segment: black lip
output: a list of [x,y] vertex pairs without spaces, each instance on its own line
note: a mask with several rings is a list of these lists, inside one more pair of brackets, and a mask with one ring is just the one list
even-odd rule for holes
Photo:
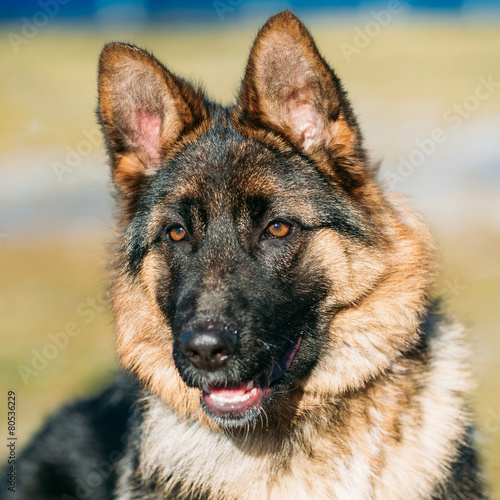
[[262,406],[254,406],[241,413],[227,413],[223,414],[215,412],[206,404],[203,397],[201,399],[201,404],[204,411],[214,422],[222,428],[236,427],[242,427],[255,421],[261,416],[262,410]]
[[281,379],[290,367],[300,346],[303,337],[299,335],[292,345],[287,351],[280,361],[275,361],[269,370],[264,375],[260,376],[257,380],[261,387],[269,387]]

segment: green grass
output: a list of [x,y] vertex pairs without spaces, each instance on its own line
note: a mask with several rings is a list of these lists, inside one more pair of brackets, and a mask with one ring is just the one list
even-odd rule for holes
[[[24,444],[47,416],[63,402],[88,393],[110,378],[115,368],[112,319],[107,309],[98,310],[93,317],[88,301],[102,296],[106,288],[106,236],[37,242],[25,235],[24,239],[0,241],[0,371],[2,392],[11,387],[17,391],[20,445]],[[83,139],[85,130],[95,130],[96,80],[97,57],[105,41],[125,40],[150,49],[174,71],[204,83],[209,95],[225,102],[231,101],[238,86],[256,29],[240,28],[236,33],[225,26],[221,31],[169,32],[149,31],[132,33],[54,29],[43,30],[16,54],[10,47],[4,32],[0,34],[0,66],[3,70],[0,84],[0,168],[13,168],[17,157],[61,159],[67,145],[74,146]],[[344,57],[340,48],[342,42],[353,43],[353,26],[343,26],[333,19],[311,26],[320,48],[344,80],[355,105],[361,99],[381,101],[395,106],[410,101],[434,103],[438,113],[474,92],[478,76],[492,74],[499,80],[500,37],[496,25],[464,26],[457,24],[414,25],[402,26],[394,23],[349,62]],[[449,308],[469,325],[478,382],[472,401],[484,438],[484,454],[496,498],[500,498],[500,349],[498,298],[500,291],[499,235],[463,226],[463,231],[442,240],[443,268],[439,285],[448,298]],[[37,375],[29,376],[25,384],[19,373],[19,366],[32,367],[34,356],[52,342],[49,334],[56,335],[73,323],[80,330]],[[499,90],[476,113],[500,113],[500,94]],[[459,293],[450,289],[449,283],[459,284]],[[103,168],[97,161],[91,168]]]
[[[106,301],[102,299],[106,292],[103,261],[105,249],[101,243],[90,244],[86,241],[80,242],[2,246],[0,250],[0,273],[2,277],[0,293],[0,328],[2,332],[2,347],[0,357],[0,372],[3,389],[10,388],[16,390],[18,397],[19,438],[22,445],[36,427],[40,425],[43,418],[63,401],[83,395],[109,377],[114,368],[114,353],[112,324]],[[40,354],[47,358],[47,363],[40,361]],[[53,338],[60,339],[58,348]]]
[[498,257],[500,246],[500,235],[471,232],[457,235],[451,240],[443,241],[442,252],[443,267],[439,282],[439,288],[445,298],[448,311],[465,323],[472,353],[471,360],[474,366],[477,388],[471,396],[472,406],[478,421],[482,440],[483,455],[492,485],[493,498],[500,498],[500,367],[499,363],[500,349],[498,296],[500,298],[500,261]]
[[[225,102],[233,101],[256,29],[243,27],[236,31],[181,31],[109,32],[74,29],[43,30],[15,53],[9,43],[5,32],[1,34],[0,67],[4,68],[0,82],[0,152],[15,153],[21,148],[45,149],[62,144],[73,144],[82,138],[82,130],[95,129],[96,83],[97,58],[104,43],[113,40],[128,41],[149,49],[178,74],[203,82],[210,96]],[[473,91],[479,75],[497,74],[500,37],[496,26],[426,25],[390,25],[364,49],[347,61],[341,49],[341,43],[354,43],[354,27],[346,27],[333,19],[311,27],[319,47],[344,80],[355,103],[359,96],[365,99],[385,99],[395,102],[411,99],[441,102],[445,106],[460,102]],[[500,91],[479,112],[489,111],[500,106]]]

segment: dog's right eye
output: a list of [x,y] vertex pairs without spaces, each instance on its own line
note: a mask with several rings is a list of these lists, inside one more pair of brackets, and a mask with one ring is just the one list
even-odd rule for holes
[[287,237],[291,233],[293,228],[292,224],[277,220],[270,223],[267,227],[261,238],[262,239],[281,239]]
[[291,225],[286,223],[277,221],[269,225],[267,229],[267,233],[272,237],[278,238],[282,238],[286,236],[290,233],[291,229]]
[[177,227],[170,228],[168,231],[168,235],[171,240],[175,242],[183,241],[182,240],[186,238],[187,232],[182,226],[175,226]]

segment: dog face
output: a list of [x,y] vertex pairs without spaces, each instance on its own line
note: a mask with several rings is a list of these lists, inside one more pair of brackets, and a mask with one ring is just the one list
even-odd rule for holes
[[[334,190],[312,164],[292,151],[285,154],[213,125],[215,130],[181,152],[154,177],[130,229],[130,255],[148,255],[155,259],[156,273],[154,277],[155,300],[161,312],[162,319],[172,330],[174,360],[181,377],[189,385],[203,390],[203,406],[217,422],[238,423],[252,418],[308,375],[320,355],[326,325],[321,319],[322,308],[331,285],[307,248],[318,244],[315,235],[332,231],[347,239],[360,240],[359,245],[364,245],[367,238],[356,210],[348,211],[349,199],[339,190]],[[145,232],[152,236],[143,249]],[[329,307],[342,307],[341,298]],[[141,269],[139,258],[132,268]]]
[[[118,351],[124,367],[137,373],[145,385],[183,418],[197,418],[223,426],[241,426],[265,416],[289,421],[328,395],[363,383],[414,341],[402,326],[388,336],[381,327],[418,323],[428,285],[423,272],[415,273],[415,266],[428,266],[428,249],[415,234],[424,231],[418,220],[406,214],[404,224],[398,211],[380,193],[362,150],[360,133],[340,81],[320,56],[308,32],[294,15],[284,11],[268,21],[255,40],[237,104],[227,110],[208,101],[199,91],[173,75],[147,52],[125,44],[109,44],[102,53],[99,74],[99,114],[108,146],[120,212],[116,258],[113,263],[112,292],[117,328]],[[414,266],[404,260],[409,254],[422,256]]]
[[[286,159],[264,146],[224,130],[214,132],[197,140],[195,145],[183,151],[156,177],[152,191],[157,202],[153,204],[155,215],[145,213],[137,227],[141,228],[153,221],[156,246],[153,250],[160,268],[155,280],[156,300],[164,321],[172,328],[173,358],[184,383],[203,390],[203,407],[219,423],[240,423],[253,418],[279,395],[286,393],[295,382],[308,374],[319,355],[320,345],[317,309],[324,296],[323,277],[308,266],[302,254],[312,231],[331,222],[332,215],[316,201],[332,196],[325,187],[323,179],[306,161],[291,152]],[[140,234],[134,234],[131,241],[140,241]]]

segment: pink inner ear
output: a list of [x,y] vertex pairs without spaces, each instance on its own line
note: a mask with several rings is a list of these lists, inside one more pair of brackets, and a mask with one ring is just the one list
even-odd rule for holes
[[324,123],[320,116],[315,109],[314,94],[310,88],[304,88],[294,91],[287,97],[287,110],[291,126],[296,135],[299,140],[299,144],[305,149],[319,141],[324,130]]
[[134,135],[133,139],[134,145],[138,147],[144,152],[148,162],[146,166],[148,168],[153,168],[157,165],[160,158],[161,138],[161,117],[156,114],[142,110],[136,110],[133,117],[134,123]]

